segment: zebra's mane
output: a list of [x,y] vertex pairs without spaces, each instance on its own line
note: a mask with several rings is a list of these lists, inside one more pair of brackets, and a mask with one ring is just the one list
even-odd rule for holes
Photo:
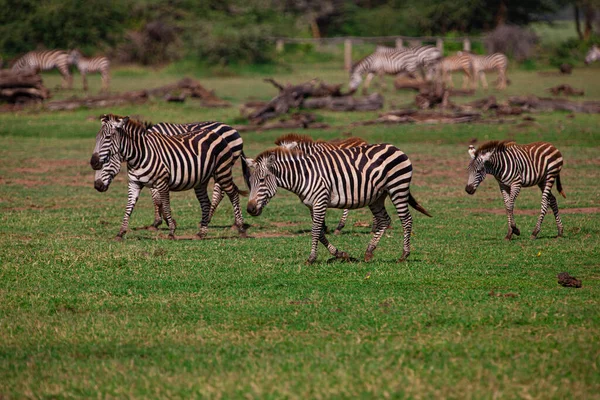
[[291,158],[304,155],[304,153],[300,150],[296,148],[292,149],[288,149],[284,147],[273,147],[275,148],[268,149],[260,153],[255,159],[258,164],[262,160],[271,156],[272,154],[278,158]]
[[475,151],[475,156],[494,150],[498,151],[502,151],[511,146],[516,145],[516,142],[510,140],[506,140],[500,141],[496,140],[494,141],[490,141],[483,144]]
[[313,143],[315,142],[313,138],[307,135],[303,135],[294,133],[290,133],[284,135],[277,138],[274,143],[279,146],[283,143],[289,142],[306,143]]

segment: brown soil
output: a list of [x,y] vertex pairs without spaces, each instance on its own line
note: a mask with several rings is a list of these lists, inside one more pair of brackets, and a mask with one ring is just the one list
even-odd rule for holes
[[[589,214],[600,213],[600,207],[587,207],[585,208],[559,208],[559,212],[562,214]],[[506,211],[503,209],[485,209],[480,208],[476,209],[471,209],[468,211],[479,213],[487,213],[499,215],[505,215]],[[516,209],[513,214],[520,215],[539,215],[540,211],[539,209],[533,210],[520,210]]]

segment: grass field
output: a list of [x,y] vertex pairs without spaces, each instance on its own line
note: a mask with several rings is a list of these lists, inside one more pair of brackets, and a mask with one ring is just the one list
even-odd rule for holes
[[[233,221],[231,206],[225,199],[211,223],[207,241],[166,240],[167,231],[131,230],[123,242],[114,242],[126,203],[126,176],[120,174],[106,194],[93,190],[93,172],[88,165],[101,113],[131,114],[145,120],[179,122],[215,119],[230,123],[239,122],[239,107],[247,98],[270,99],[277,91],[262,81],[263,75],[247,74],[228,77],[202,77],[201,82],[234,105],[227,109],[202,109],[193,101],[170,105],[158,100],[139,106],[55,113],[31,111],[0,115],[0,348],[0,398],[59,398],[78,397],[179,398],[600,398],[600,137],[596,115],[536,114],[534,122],[498,124],[370,126],[352,129],[350,122],[374,118],[378,113],[317,113],[332,129],[300,132],[328,139],[351,133],[372,142],[392,142],[408,154],[414,165],[412,193],[434,218],[415,213],[411,255],[407,263],[395,263],[401,254],[402,227],[396,217],[383,238],[372,262],[333,263],[321,246],[316,265],[304,266],[310,250],[310,214],[294,195],[280,191],[258,219],[243,215],[250,226],[248,239],[241,239],[229,228]],[[561,177],[568,198],[558,197],[566,235],[558,240],[552,214],[546,218],[538,240],[529,240],[539,211],[540,190],[524,188],[516,204],[516,218],[523,235],[509,242],[504,241],[506,219],[496,182],[489,176],[473,197],[465,194],[468,143],[509,138],[524,143],[541,140],[553,142],[562,152],[566,162]],[[543,89],[563,82],[586,89],[586,99],[600,100],[600,80],[597,68],[578,69],[570,78],[543,77],[534,72],[509,72],[512,85],[497,97],[529,93],[548,95]],[[173,68],[159,71],[123,67],[114,73],[113,89],[125,90],[159,86],[180,78]],[[362,257],[370,238],[368,210],[352,211],[344,233],[329,240],[358,259]],[[318,76],[332,83],[348,79],[337,62],[318,65],[294,65],[271,71],[274,78],[295,83]],[[179,236],[194,235],[201,212],[192,193],[174,193],[171,198]],[[246,154],[254,156],[272,144],[283,131],[243,134]],[[154,217],[148,190],[144,190],[130,224],[134,228],[149,224]],[[564,270],[584,281],[581,290],[559,287],[556,275]],[[409,103],[415,94],[384,92],[387,107]],[[334,226],[342,210],[329,211],[326,224]],[[44,76],[49,88],[59,84],[59,76]],[[56,99],[82,93],[57,92]],[[101,84],[95,76],[90,87],[96,91]],[[235,180],[242,186],[239,166]]]

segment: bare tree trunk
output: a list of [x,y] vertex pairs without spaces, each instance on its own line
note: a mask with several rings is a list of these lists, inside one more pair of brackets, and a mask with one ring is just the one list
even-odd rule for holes
[[580,40],[583,40],[583,34],[581,30],[580,14],[580,10],[577,4],[574,4],[574,13],[575,25],[578,36]]
[[317,23],[316,17],[312,16],[311,15],[310,22],[311,30],[313,38],[321,38],[321,36],[318,24]]
[[584,37],[583,35],[584,40],[588,40],[591,36],[593,30],[593,26],[592,26],[594,19],[595,15],[595,11],[593,5],[588,1],[586,1],[585,8],[585,24]]
[[500,4],[496,15],[496,27],[506,24],[508,9],[506,2],[508,0],[500,0]]

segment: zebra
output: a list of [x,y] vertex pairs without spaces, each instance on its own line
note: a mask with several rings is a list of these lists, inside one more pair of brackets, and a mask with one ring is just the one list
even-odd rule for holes
[[585,58],[585,64],[587,65],[591,63],[600,59],[600,50],[596,44],[594,44],[590,49],[587,54]]
[[554,214],[558,230],[558,237],[563,235],[563,226],[559,214],[557,200],[551,192],[552,187],[555,182],[559,193],[566,198],[561,184],[560,173],[563,163],[561,152],[548,142],[539,142],[523,145],[518,145],[512,141],[491,141],[485,143],[477,149],[471,145],[469,149],[471,160],[468,169],[469,177],[465,189],[468,194],[474,194],[477,188],[487,174],[492,174],[498,182],[505,206],[508,218],[508,232],[505,239],[510,240],[513,234],[519,236],[520,232],[515,223],[513,213],[515,201],[522,187],[530,187],[536,185],[542,190],[541,212],[531,238],[536,239],[549,204]]
[[461,71],[464,73],[463,82],[463,89],[467,87],[469,83],[473,78],[473,65],[469,56],[463,54],[459,55],[458,54],[452,56],[444,57],[440,63],[440,71],[442,75],[443,81],[447,82],[451,88],[453,85],[452,77],[451,73],[455,71]]
[[108,58],[103,56],[99,56],[90,58],[84,58],[80,51],[75,49],[70,51],[69,58],[70,63],[76,65],[76,66],[82,76],[84,92],[88,90],[87,75],[89,73],[101,73],[102,87],[101,91],[108,91],[110,84],[110,62]]
[[[243,150],[243,141],[238,131],[228,125],[212,121],[198,122],[184,124],[160,123],[154,125],[150,123],[145,124],[148,131],[165,135],[170,136],[185,134],[193,131],[202,130],[209,132],[214,132],[220,135],[224,138],[231,150],[234,164],[240,156],[242,159],[242,169],[244,178],[247,184],[249,173],[245,160],[245,156]],[[116,153],[111,155],[109,161],[103,165],[101,169],[96,171],[94,186],[99,192],[105,192],[114,178],[120,171],[122,160],[120,154]],[[215,182],[209,215],[211,220],[215,211],[224,195],[221,186]],[[154,209],[154,221],[147,229],[156,230],[162,223],[163,220],[160,208],[155,202]],[[153,199],[157,197],[158,191],[151,187],[151,192]]]
[[99,170],[109,161],[112,155],[118,153],[128,165],[128,202],[122,224],[116,239],[121,241],[127,231],[130,217],[143,187],[148,186],[154,189],[153,200],[165,218],[169,226],[169,238],[174,239],[176,226],[171,216],[170,201],[170,191],[185,191],[193,188],[202,210],[202,218],[197,238],[205,238],[211,217],[209,213],[210,203],[207,193],[207,185],[211,176],[228,196],[233,206],[236,226],[242,238],[246,235],[239,203],[239,191],[232,178],[232,168],[234,161],[231,149],[224,138],[216,132],[201,129],[183,134],[171,136],[149,131],[144,124],[129,118],[108,114],[101,118],[102,125],[96,137],[96,145],[90,161],[93,170]]
[[506,89],[507,83],[507,77],[506,73],[508,66],[508,58],[503,53],[496,53],[489,55],[475,55],[471,53],[463,51],[459,51],[456,55],[465,55],[471,58],[474,79],[472,80],[473,84],[473,88],[477,88],[477,78],[479,78],[484,89],[488,89],[488,84],[485,76],[485,72],[496,71],[498,74],[497,89],[502,90]]
[[72,76],[69,69],[70,59],[68,53],[62,50],[51,50],[49,51],[31,51],[16,60],[12,67],[13,71],[18,73],[31,72],[37,73],[41,71],[51,70],[55,68],[59,71],[63,78],[62,87],[70,89],[72,88]]
[[[320,140],[314,141],[310,136],[304,135],[300,135],[292,133],[277,138],[275,142],[276,145],[290,149],[296,148],[309,155],[318,151],[326,151],[341,148],[341,149],[360,146],[369,144],[365,140],[356,137],[352,137],[344,139],[334,139],[328,142]],[[349,213],[349,209],[344,209],[338,225],[334,231],[334,234],[338,235],[345,226]],[[375,229],[375,225],[373,225],[373,229]]]
[[323,244],[334,257],[348,260],[348,254],[339,250],[326,239],[323,223],[327,208],[356,208],[369,207],[376,221],[376,231],[367,248],[364,259],[370,261],[381,237],[391,221],[383,203],[389,194],[404,228],[404,243],[402,256],[400,261],[404,261],[410,254],[410,239],[412,228],[412,219],[408,205],[429,216],[431,215],[412,197],[409,188],[412,172],[412,165],[406,154],[390,144],[376,144],[342,149],[337,149],[306,155],[301,150],[278,147],[261,152],[254,160],[249,158],[251,190],[247,208],[248,213],[253,216],[259,216],[264,208],[280,187],[295,193],[310,210],[313,223],[311,253],[306,263],[311,264],[316,260],[318,241]]
[[363,75],[367,74],[363,88],[363,93],[367,92],[369,85],[375,74],[379,75],[382,87],[384,83],[384,74],[395,75],[403,72],[412,75],[416,75],[420,69],[431,70],[435,70],[436,65],[442,57],[441,52],[435,46],[423,46],[399,49],[380,47],[379,46],[375,52],[365,57],[354,64],[350,72],[350,78],[349,89],[350,93],[356,92],[357,88],[361,84]]

